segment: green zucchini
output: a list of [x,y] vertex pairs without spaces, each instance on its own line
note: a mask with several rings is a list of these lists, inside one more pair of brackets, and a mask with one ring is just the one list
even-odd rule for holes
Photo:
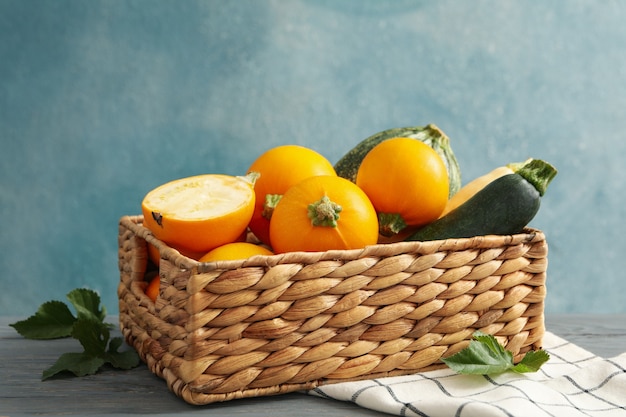
[[417,230],[405,240],[418,241],[438,240],[452,238],[464,238],[487,235],[509,235],[522,232],[539,210],[541,198],[544,194],[548,185],[557,173],[556,169],[545,161],[533,159],[514,172],[500,177],[489,183],[463,204],[437,220]]
[[430,124],[426,126],[420,127],[393,128],[375,134],[363,140],[338,160],[334,167],[338,176],[345,178],[353,182],[356,182],[357,173],[362,161],[369,151],[377,145],[387,139],[398,137],[406,137],[419,140],[429,145],[441,156],[448,171],[449,183],[449,196],[454,195],[461,187],[461,174],[458,162],[451,147],[449,137],[434,124]]

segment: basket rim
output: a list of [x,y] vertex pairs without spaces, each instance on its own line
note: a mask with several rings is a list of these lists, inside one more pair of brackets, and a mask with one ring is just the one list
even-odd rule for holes
[[196,269],[203,272],[250,267],[269,267],[281,264],[290,264],[297,263],[307,265],[313,264],[323,261],[350,261],[370,257],[380,258],[396,256],[404,254],[416,254],[425,255],[445,251],[457,251],[469,249],[486,249],[512,246],[522,243],[530,243],[545,240],[545,233],[537,228],[526,227],[523,233],[508,235],[489,235],[428,241],[406,241],[391,243],[381,243],[370,245],[360,249],[344,250],[331,250],[320,252],[308,252],[302,251],[281,253],[272,255],[255,255],[247,259],[201,262],[183,255],[177,250],[155,237],[151,231],[142,225],[144,215],[123,215],[119,221],[120,226],[131,230],[137,235],[143,238],[158,249],[162,258],[166,259],[183,269]]

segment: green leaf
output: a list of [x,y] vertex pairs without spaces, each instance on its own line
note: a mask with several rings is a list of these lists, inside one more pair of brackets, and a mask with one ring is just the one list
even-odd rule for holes
[[117,352],[120,347],[121,347],[123,343],[123,339],[120,337],[115,337],[111,339],[109,343],[109,347],[107,352],[112,353],[113,353]]
[[86,354],[93,356],[103,357],[110,337],[109,329],[105,323],[95,320],[92,318],[79,318],[74,324],[71,336],[78,340],[83,347]]
[[84,288],[77,288],[68,293],[67,297],[77,311],[78,318],[91,318],[103,322],[106,316],[106,307],[100,307],[100,297],[95,291]]
[[118,348],[122,345],[123,341],[121,337],[115,337],[110,341],[108,350],[105,355],[106,361],[116,368],[123,369],[130,369],[139,365],[140,361],[139,355],[137,353],[133,348],[122,352],[118,352]]
[[122,346],[123,341],[121,337],[110,338],[110,330],[113,326],[104,322],[106,315],[106,310],[104,306],[100,307],[100,297],[96,292],[88,289],[80,288],[67,293],[67,297],[76,310],[77,317],[74,317],[67,304],[59,301],[50,301],[42,304],[36,313],[27,319],[11,324],[22,336],[33,339],[47,339],[71,336],[79,341],[85,351],[78,353],[65,353],[58,358],[54,365],[44,371],[42,375],[42,381],[64,372],[70,372],[77,376],[94,375],[104,364],[109,363],[116,368],[129,369],[139,365],[140,359],[136,351],[131,349],[119,353],[118,349]]
[[474,340],[483,344],[492,352],[494,356],[498,357],[502,357],[504,360],[508,361],[513,359],[512,354],[504,349],[504,348],[497,340],[493,335],[485,334],[477,330],[473,335]]
[[22,336],[30,339],[52,339],[66,337],[71,335],[73,325],[76,319],[65,303],[58,301],[48,301],[40,306],[36,313],[25,320],[19,321],[10,325]]
[[469,346],[456,354],[442,360],[457,373],[470,374],[487,374],[500,373],[510,369],[513,365],[511,360],[505,355],[491,349],[487,344],[472,339]]
[[61,355],[52,367],[45,370],[42,375],[42,380],[48,379],[62,372],[70,372],[76,376],[82,376],[95,374],[105,362],[104,358],[95,357],[83,352],[84,353],[66,353]]
[[494,336],[484,334],[481,332],[475,332],[473,336],[474,338],[467,347],[454,355],[441,360],[457,373],[466,374],[480,374],[482,375],[502,373],[510,370],[521,373],[524,372],[535,372],[544,363],[549,359],[549,355],[544,351],[529,351],[517,365],[514,364],[512,353],[504,348],[497,340]]
[[549,355],[546,351],[542,350],[532,351],[527,352],[521,361],[511,369],[514,371],[519,373],[530,372],[534,372],[538,371],[540,367],[550,359]]

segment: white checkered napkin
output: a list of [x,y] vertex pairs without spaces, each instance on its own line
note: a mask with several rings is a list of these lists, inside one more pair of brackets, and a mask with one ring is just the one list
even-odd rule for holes
[[544,348],[550,355],[550,360],[535,373],[519,374],[511,372],[491,376],[469,375],[460,375],[447,368],[413,375],[328,385],[309,391],[309,394],[345,401],[351,401],[363,407],[393,415],[406,416],[457,416],[479,416],[483,417],[498,416],[562,416],[566,417],[587,416],[626,416],[626,353],[611,359],[603,359],[547,331],[543,340]]

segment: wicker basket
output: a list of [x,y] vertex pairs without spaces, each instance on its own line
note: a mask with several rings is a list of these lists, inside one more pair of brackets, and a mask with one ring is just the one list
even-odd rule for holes
[[[153,373],[165,379],[170,390],[190,404],[204,404],[246,397],[271,395],[312,388],[324,384],[414,373],[442,367],[440,359],[466,347],[475,329],[492,334],[519,360],[527,350],[540,349],[544,332],[544,303],[546,292],[547,245],[542,231],[530,229],[521,234],[509,236],[488,236],[427,242],[405,242],[372,246],[361,250],[296,253],[253,257],[247,260],[201,263],[181,255],[154,237],[142,224],[142,216],[121,217],[119,231],[119,264],[121,279],[118,290],[121,330],[127,342],[136,349]],[[160,294],[154,304],[144,293],[147,274],[158,272],[149,260],[146,241],[157,247],[161,255],[159,272],[161,283]]]

